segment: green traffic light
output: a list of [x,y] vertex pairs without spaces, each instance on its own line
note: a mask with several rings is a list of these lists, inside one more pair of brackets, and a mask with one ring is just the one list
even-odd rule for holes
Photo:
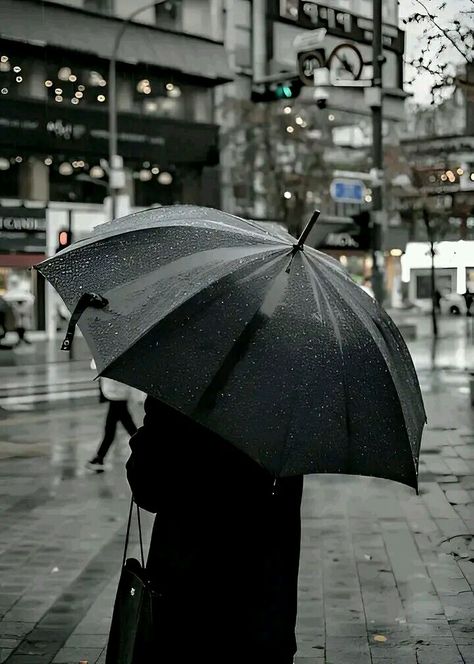
[[287,85],[278,85],[275,91],[276,97],[280,99],[287,98],[291,98],[292,96],[292,92],[291,88]]

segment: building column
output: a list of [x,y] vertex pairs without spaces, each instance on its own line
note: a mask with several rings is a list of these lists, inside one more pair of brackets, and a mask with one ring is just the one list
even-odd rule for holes
[[32,157],[20,165],[19,172],[19,192],[20,198],[24,200],[49,202],[49,169],[42,160]]

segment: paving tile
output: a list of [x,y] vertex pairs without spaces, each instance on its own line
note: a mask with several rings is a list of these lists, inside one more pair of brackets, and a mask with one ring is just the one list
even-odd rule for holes
[[77,664],[82,660],[90,662],[95,662],[102,652],[102,648],[71,647],[64,647],[57,654],[52,661],[55,664]]

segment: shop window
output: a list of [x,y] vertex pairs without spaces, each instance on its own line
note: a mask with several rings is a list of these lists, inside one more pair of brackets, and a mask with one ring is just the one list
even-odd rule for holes
[[150,177],[145,176],[149,169],[143,168],[133,173],[135,185],[134,189],[135,197],[135,204],[138,206],[147,207],[155,205],[169,205],[182,202],[181,197],[181,187],[175,172],[172,175],[169,171],[163,170],[159,174],[167,173],[169,177],[159,179],[156,176]]
[[58,105],[70,105],[78,107],[86,105],[106,106],[108,93],[107,84],[107,76],[104,70],[80,67],[64,60],[57,64],[48,64],[46,71],[46,77],[43,84],[47,90],[48,99]]
[[102,204],[108,192],[107,183],[103,169],[94,162],[88,163],[81,159],[68,159],[59,155],[53,159],[48,160],[49,168],[50,200]]
[[165,76],[157,76],[146,73],[144,77],[137,80],[134,77],[134,105],[137,110],[152,115],[181,119],[185,119],[185,101],[182,86]]
[[5,153],[0,156],[0,170],[1,174],[0,181],[0,198],[19,198],[20,192],[19,182],[21,165],[23,161],[23,157],[19,155],[13,155],[13,151],[8,153]]
[[173,80],[170,76],[155,76],[147,74],[134,83],[134,108],[146,114],[185,120],[192,122],[212,123],[213,118],[212,90],[192,85]]
[[280,0],[280,16],[290,19],[295,20],[298,18],[298,0]]
[[28,97],[31,85],[31,77],[33,73],[32,61],[11,52],[0,48],[0,98],[9,98]]
[[194,87],[190,86],[186,91],[187,113],[194,122],[209,123],[213,123],[213,101],[212,90],[206,88]]
[[[431,274],[424,274],[422,275],[417,275],[416,280],[416,299],[427,299],[431,298]],[[453,293],[453,281],[451,273],[443,274],[437,269],[435,278],[436,288],[443,294]]]
[[157,27],[167,29],[178,30],[182,28],[182,4],[181,0],[169,0],[166,2],[155,6],[155,18]]

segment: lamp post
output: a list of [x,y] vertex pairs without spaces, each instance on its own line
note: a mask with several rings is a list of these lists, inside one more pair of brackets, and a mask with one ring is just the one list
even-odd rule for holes
[[[373,0],[373,82],[371,90],[372,100],[371,107],[373,135],[372,160],[375,173],[379,174],[383,172],[383,144],[382,121],[383,92],[382,69],[385,59],[383,54],[382,31],[382,0]],[[383,201],[383,189],[382,179],[378,179],[376,174],[376,180],[373,185],[373,199],[371,224],[372,228],[372,258],[373,262],[372,275],[372,287],[377,300],[382,304],[384,297],[384,273],[382,261],[383,235],[383,223],[382,219]]]
[[111,203],[111,217],[112,221],[116,217],[117,209],[117,192],[125,186],[125,176],[123,168],[123,159],[118,153],[117,112],[116,64],[117,55],[121,41],[126,30],[131,21],[139,14],[146,10],[164,3],[168,0],[156,0],[133,11],[123,22],[115,37],[113,48],[109,64],[108,84],[109,88],[108,119],[109,141],[109,192]]

